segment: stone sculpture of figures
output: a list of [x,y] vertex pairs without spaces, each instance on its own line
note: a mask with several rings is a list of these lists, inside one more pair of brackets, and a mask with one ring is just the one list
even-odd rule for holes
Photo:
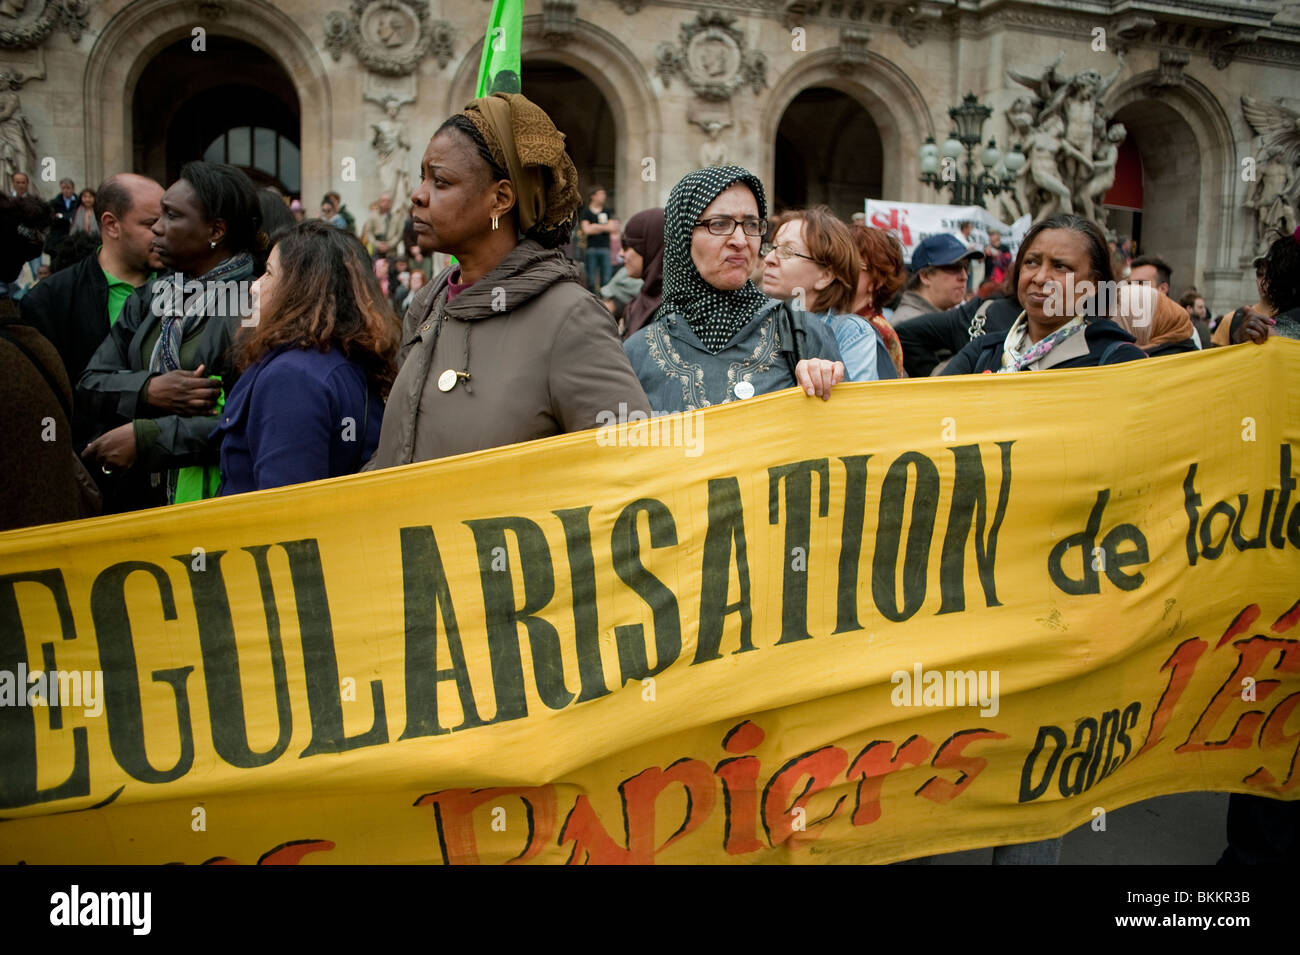
[[1072,75],[1059,70],[1063,54],[1037,76],[1007,70],[1008,77],[1035,93],[1034,99],[1018,98],[1006,115],[1015,136],[1028,141],[1030,160],[1025,169],[1021,209],[1027,205],[1037,221],[1057,211],[1087,210],[1091,218],[1100,211],[1100,197],[1114,180],[1114,161],[1124,132],[1113,133],[1108,114],[1100,103],[1120,74],[1118,69],[1107,78],[1091,68]]
[[1104,196],[1113,186],[1115,181],[1119,147],[1126,136],[1126,128],[1117,122],[1106,131],[1104,140],[1099,143],[1092,165],[1092,177],[1082,191],[1080,197],[1080,210],[1084,216],[1104,225],[1106,216],[1101,204]]
[[1028,160],[1029,177],[1033,185],[1047,194],[1047,198],[1035,212],[1035,219],[1040,220],[1057,212],[1072,213],[1074,209],[1070,189],[1061,179],[1058,159],[1065,146],[1065,125],[1059,113],[1053,113],[1044,120],[1030,137]]
[[18,92],[24,83],[24,77],[18,73],[5,71],[0,73],[0,190],[5,194],[12,192],[13,176],[19,172],[26,172],[30,179],[34,179],[34,168],[36,164],[36,135],[21,109]]
[[715,120],[710,120],[701,124],[709,139],[701,146],[700,157],[702,167],[727,165],[726,146],[719,139],[720,132],[730,124]]
[[404,213],[410,199],[410,146],[405,123],[397,118],[401,105],[396,98],[390,97],[384,101],[386,118],[372,127],[374,134],[371,144],[378,157],[380,189],[392,196],[393,208]]
[[1256,213],[1257,236],[1257,254],[1262,254],[1279,235],[1291,234],[1296,226],[1295,204],[1300,193],[1300,113],[1283,105],[1270,103],[1251,97],[1242,97],[1243,112],[1250,127],[1263,138],[1256,154],[1261,157],[1256,173],[1256,184],[1246,204]]
[[1257,169],[1257,184],[1247,206],[1255,211],[1257,223],[1257,255],[1263,255],[1277,238],[1291,234],[1297,226],[1290,199],[1296,179],[1296,173],[1274,153]]

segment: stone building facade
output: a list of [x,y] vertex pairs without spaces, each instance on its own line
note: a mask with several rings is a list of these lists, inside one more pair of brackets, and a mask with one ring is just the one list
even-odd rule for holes
[[[1256,298],[1249,263],[1255,247],[1254,166],[1263,142],[1243,113],[1243,95],[1294,111],[1300,103],[1300,4],[1269,0],[716,0],[708,5],[674,0],[525,0],[523,90],[549,110],[565,133],[586,186],[602,182],[620,214],[663,203],[674,181],[693,167],[726,159],[756,170],[782,205],[826,201],[846,216],[868,197],[936,202],[948,200],[918,179],[920,149],[928,136],[943,141],[951,126],[946,111],[971,91],[994,111],[983,132],[1005,148],[1011,135],[1005,113],[1025,90],[1006,73],[1037,74],[1063,54],[1062,69],[1119,75],[1106,92],[1104,106],[1128,131],[1129,161],[1140,164],[1140,218],[1120,216],[1141,229],[1140,246],[1172,262],[1177,290],[1195,283],[1216,307]],[[384,188],[410,181],[431,131],[472,96],[491,0],[13,0],[0,1],[0,144],[13,163],[33,165],[35,184],[48,196],[63,175],[82,185],[131,168],[169,181],[185,160],[204,156],[232,160],[302,198],[309,212],[331,187],[358,213]]]

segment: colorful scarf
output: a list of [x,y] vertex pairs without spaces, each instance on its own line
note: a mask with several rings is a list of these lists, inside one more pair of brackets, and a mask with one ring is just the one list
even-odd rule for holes
[[1022,312],[1006,336],[999,373],[1012,373],[1021,371],[1045,356],[1057,346],[1085,329],[1085,320],[1078,316],[1035,343],[1030,343],[1028,337],[1028,326],[1026,314]]

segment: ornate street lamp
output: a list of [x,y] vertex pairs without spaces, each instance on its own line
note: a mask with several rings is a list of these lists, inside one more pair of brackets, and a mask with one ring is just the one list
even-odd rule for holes
[[[968,206],[973,205],[984,206],[984,198],[1013,188],[1015,178],[1027,161],[1018,145],[1003,157],[992,138],[979,154],[980,168],[977,172],[975,150],[981,143],[983,126],[993,110],[979,102],[973,93],[967,93],[960,105],[947,111],[955,127],[941,147],[929,136],[920,151],[920,180],[937,189],[949,188],[953,205]],[[964,175],[959,160],[965,153]],[[1001,172],[997,168],[1000,159],[1002,164]]]

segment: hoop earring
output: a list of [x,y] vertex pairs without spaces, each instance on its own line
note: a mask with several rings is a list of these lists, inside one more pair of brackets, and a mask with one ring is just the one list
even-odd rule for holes
[[498,229],[498,218],[500,217],[494,215],[491,219],[492,229],[494,230]]

